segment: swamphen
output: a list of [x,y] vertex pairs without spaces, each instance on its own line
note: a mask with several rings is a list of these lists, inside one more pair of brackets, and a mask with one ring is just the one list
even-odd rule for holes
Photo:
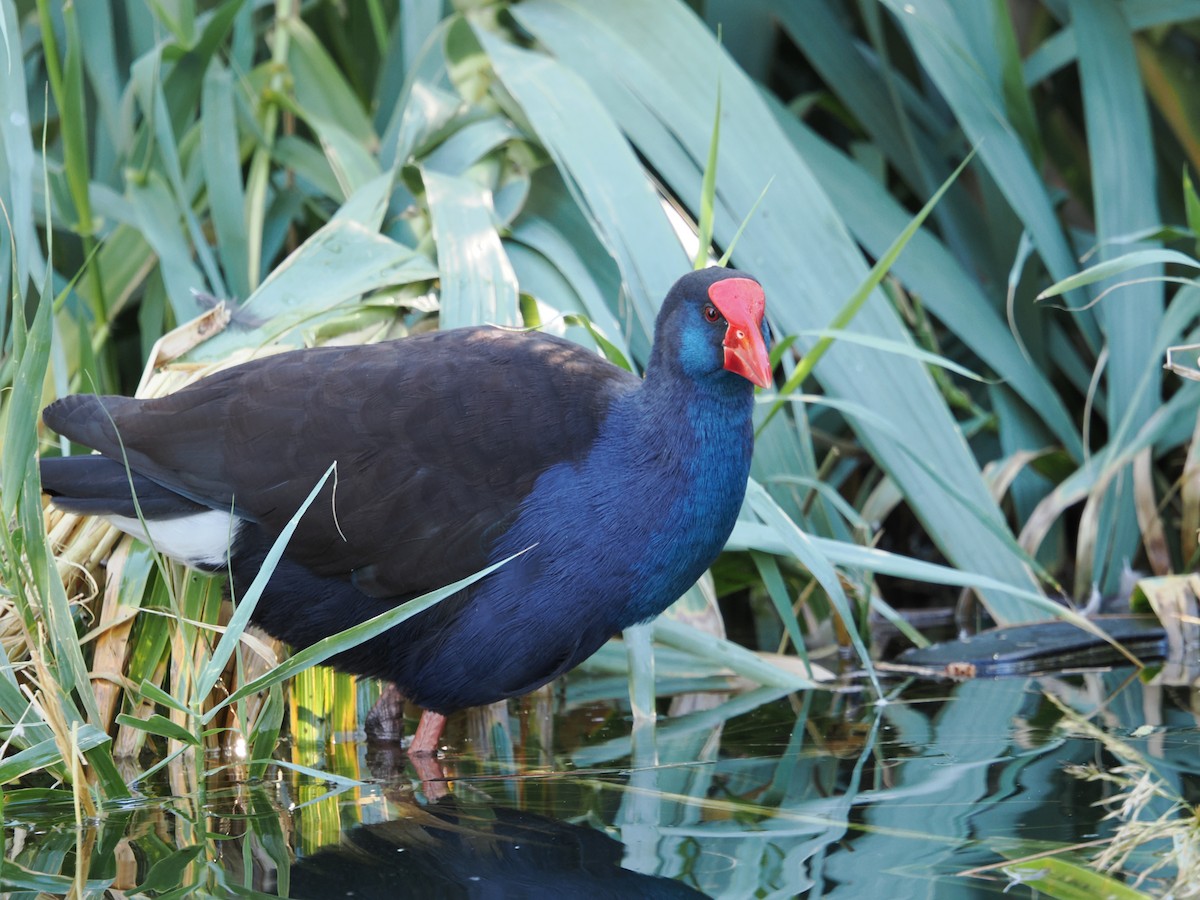
[[730,534],[743,498],[751,459],[753,387],[771,382],[763,292],[757,281],[735,270],[712,268],[687,274],[671,288],[658,315],[651,358],[643,381],[564,338],[485,327],[454,329],[374,345],[312,348],[266,357],[221,371],[160,399],[78,395],[62,398],[43,411],[50,428],[102,454],[41,460],[42,486],[60,509],[103,516],[122,530],[144,539],[122,460],[127,458],[142,517],[158,550],[200,570],[231,570],[236,597],[250,585],[272,543],[332,462],[337,461],[336,485],[328,484],[301,520],[252,617],[267,633],[301,648],[527,548],[533,548],[464,591],[331,661],[342,670],[388,680],[425,711],[409,753],[434,753],[446,713],[527,693],[577,665],[623,628],[656,616],[690,587],[716,557]]

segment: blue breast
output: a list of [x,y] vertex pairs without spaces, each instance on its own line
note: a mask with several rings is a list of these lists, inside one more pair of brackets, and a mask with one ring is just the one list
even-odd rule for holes
[[524,693],[578,664],[621,629],[659,614],[693,584],[724,546],[742,504],[752,449],[752,391],[738,389],[716,398],[698,390],[675,391],[669,399],[638,390],[615,403],[591,452],[579,462],[556,465],[540,477],[517,518],[492,551],[493,561],[526,551],[475,589],[437,649],[437,683],[423,686],[439,695],[415,700],[425,706],[461,706]]

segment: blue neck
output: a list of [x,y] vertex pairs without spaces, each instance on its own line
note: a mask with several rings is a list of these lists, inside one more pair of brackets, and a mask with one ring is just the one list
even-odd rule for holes
[[637,426],[623,433],[628,454],[651,453],[655,461],[644,470],[658,495],[642,497],[649,532],[638,536],[643,543],[633,568],[641,583],[630,598],[624,614],[630,624],[651,618],[690,587],[720,551],[732,529],[743,500],[753,445],[753,387],[743,378],[723,371],[703,381],[675,378],[656,378],[652,368],[633,403],[641,409],[632,417]]
[[689,588],[721,549],[734,524],[744,496],[752,448],[753,385],[736,375],[701,383],[685,378],[655,379],[652,371],[640,386],[615,400],[591,452],[581,461],[557,465],[543,474],[523,505],[520,516],[492,551],[497,560],[535,545],[535,549],[481,584],[478,616],[511,627],[522,621],[558,642],[579,639],[589,652],[617,631],[657,615]]

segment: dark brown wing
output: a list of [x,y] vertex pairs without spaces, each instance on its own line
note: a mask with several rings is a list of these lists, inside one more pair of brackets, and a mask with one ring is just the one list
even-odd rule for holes
[[44,421],[62,435],[120,461],[119,431],[132,470],[215,510],[232,508],[277,535],[331,463],[337,462],[336,484],[327,486],[305,516],[289,544],[288,555],[321,575],[355,573],[365,590],[376,595],[407,595],[447,583],[482,568],[492,539],[503,533],[539,474],[555,464],[581,459],[593,445],[612,398],[639,385],[639,380],[571,342],[544,335],[479,328],[440,332],[377,345],[315,348],[262,359],[215,374],[162,399],[70,396],[46,408]]

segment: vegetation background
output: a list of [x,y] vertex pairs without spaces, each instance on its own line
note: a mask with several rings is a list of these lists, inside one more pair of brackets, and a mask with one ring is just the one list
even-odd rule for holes
[[[74,785],[84,806],[129,793],[114,761],[151,742],[177,755],[234,729],[265,761],[285,720],[281,676],[265,676],[236,620],[223,635],[219,584],[171,569],[92,524],[43,516],[34,455],[69,450],[38,426],[39,407],[68,391],[155,392],[256,351],[330,341],[364,341],[481,322],[552,328],[638,367],[645,361],[656,303],[695,255],[694,225],[766,287],[781,389],[762,394],[754,472],[743,517],[714,573],[652,636],[711,665],[788,687],[805,679],[758,654],[833,644],[828,624],[865,659],[872,621],[886,619],[922,642],[896,608],[950,603],[970,586],[996,622],[1046,617],[1051,593],[1081,600],[1118,591],[1129,566],[1160,576],[1195,568],[1200,510],[1199,385],[1162,370],[1167,348],[1195,343],[1200,205],[1188,175],[1200,163],[1199,0],[709,0],[525,0],[521,2],[410,0],[124,0],[112,3],[0,0],[0,293],[0,398],[4,632],[0,695],[5,784],[43,771]],[[164,366],[142,375],[160,337],[211,308],[205,295],[226,300],[233,322],[195,346],[157,348]],[[356,688],[310,675],[305,702],[352,709]],[[692,625],[722,610],[736,644]],[[1038,295],[1095,262],[1103,266],[1044,300]],[[633,686],[635,703],[654,703],[645,674]],[[217,696],[217,683],[265,688]]]

